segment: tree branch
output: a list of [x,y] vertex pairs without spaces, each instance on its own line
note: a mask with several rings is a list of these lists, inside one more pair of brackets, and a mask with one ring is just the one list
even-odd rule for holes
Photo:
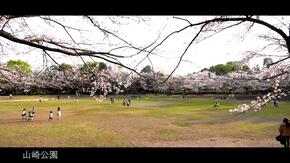
[[264,78],[261,80],[266,80],[275,78],[279,76],[281,76],[285,74],[289,74],[289,72],[287,71],[280,73],[270,77]]
[[183,57],[191,45],[199,35],[204,27],[208,24],[206,23],[204,24],[203,24],[198,32],[188,45],[180,57],[180,58],[177,65],[176,66],[173,70],[167,77],[164,81],[160,82],[162,83],[166,82],[170,77],[176,70],[179,66],[181,62]]
[[290,58],[290,56],[287,57],[277,61],[270,64],[269,65],[271,66],[275,64],[279,63],[286,60]]

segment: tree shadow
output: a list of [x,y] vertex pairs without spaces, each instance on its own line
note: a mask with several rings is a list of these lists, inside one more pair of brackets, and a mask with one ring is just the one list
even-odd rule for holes
[[29,123],[33,123],[37,122],[37,123],[41,122],[45,122],[45,120],[31,120],[33,121],[25,120],[20,118],[18,119],[0,119],[0,125],[11,124],[22,124]]

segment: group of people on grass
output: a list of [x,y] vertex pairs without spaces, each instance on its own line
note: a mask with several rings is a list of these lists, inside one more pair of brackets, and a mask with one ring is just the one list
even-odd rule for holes
[[[130,106],[132,102],[131,103],[131,98],[129,97],[125,97],[123,100],[122,104],[124,105],[122,106],[126,106],[129,107]],[[114,104],[115,102],[115,98],[112,96],[110,96],[110,104]],[[136,99],[140,99],[141,97],[140,96],[136,96]]]
[[[58,107],[57,110],[56,115],[58,120],[62,119],[61,118],[62,113],[61,112],[60,107]],[[48,119],[49,121],[53,120],[53,111],[50,111],[48,115],[49,118]]]
[[129,98],[124,98],[123,102],[123,106],[127,106],[128,108],[131,104],[131,99]]
[[[36,110],[33,106],[32,111],[28,111],[28,113],[25,108],[22,111],[21,115],[23,120],[26,120],[31,121],[35,118],[33,117],[36,117]],[[62,119],[61,118],[62,113],[61,112],[60,107],[58,107],[57,110],[56,115],[58,120]],[[49,121],[53,120],[53,111],[49,111],[48,118]]]
[[36,115],[36,110],[33,106],[32,111],[28,111],[28,113],[26,113],[26,109],[24,108],[22,111],[22,115],[21,113],[22,119],[32,121],[33,119]]
[[[276,137],[276,140],[280,142],[285,148],[289,148],[290,129],[290,124],[288,119],[286,118],[285,117],[279,127],[279,136]],[[22,110],[22,114],[21,115],[23,120],[25,120],[32,121],[35,116],[36,118],[36,110],[33,106],[32,109],[32,110],[27,112],[25,108]],[[125,97],[123,101],[123,105],[129,107],[131,104],[131,99],[127,97]],[[61,107],[57,107],[56,116],[58,120],[60,120],[62,115],[60,108]],[[48,115],[48,120],[51,121],[53,120],[53,111],[51,110]],[[115,102],[115,98],[111,96],[110,99],[111,104],[114,104]],[[273,103],[275,107],[278,107],[278,103],[279,104],[277,100],[274,100]],[[220,104],[219,102],[215,102],[214,105],[215,109],[217,106],[218,108]]]

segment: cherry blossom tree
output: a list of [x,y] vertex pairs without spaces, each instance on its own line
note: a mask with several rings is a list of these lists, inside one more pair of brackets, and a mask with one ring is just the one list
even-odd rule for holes
[[[69,17],[55,16],[13,16],[5,15],[0,17],[0,35],[1,49],[4,53],[19,45],[23,45],[30,50],[35,49],[42,55],[52,60],[58,65],[56,56],[68,56],[79,57],[85,64],[84,57],[90,58],[94,61],[97,59],[116,65],[121,66],[151,82],[155,88],[151,89],[156,90],[162,85],[168,81],[183,61],[184,56],[188,53],[189,49],[204,40],[224,31],[240,26],[244,26],[246,31],[241,31],[243,39],[255,26],[260,26],[268,29],[269,33],[264,33],[259,36],[259,40],[264,40],[268,43],[259,50],[255,49],[245,52],[244,62],[258,56],[273,57],[279,58],[270,62],[258,73],[250,75],[248,81],[253,80],[274,80],[273,91],[276,91],[272,98],[278,98],[288,91],[284,90],[278,91],[279,88],[275,89],[276,84],[289,84],[288,80],[289,66],[288,62],[290,49],[289,20],[283,20],[284,17],[279,18],[275,21],[268,20],[267,17],[254,16],[250,15],[240,16],[210,16],[199,19],[195,19],[195,17],[172,17],[175,21],[185,22],[184,26],[163,35],[161,31],[153,40],[139,42],[135,40],[128,40],[126,36],[116,29],[129,23],[143,23],[147,21],[144,17],[121,17],[81,16]],[[191,39],[185,41],[185,45],[179,53],[176,65],[168,75],[162,76],[155,71],[153,63],[150,58],[154,56],[160,56],[159,51],[162,46],[165,46],[168,41],[176,36],[189,31],[192,31]],[[86,77],[76,76],[77,72],[72,71],[71,75],[64,75],[70,72],[63,73],[65,80],[57,73],[55,78],[50,79],[61,85],[68,85],[80,79],[90,81],[93,94],[98,88],[105,94],[111,91],[113,86],[110,80],[110,70],[102,71],[96,70]],[[197,87],[199,88],[208,87],[212,89],[216,88],[225,87],[231,88],[238,83],[244,83],[243,87],[249,87],[248,82],[235,82],[246,76],[240,76],[234,80],[226,76],[216,76],[204,72],[201,76],[204,80],[197,79],[194,75],[187,80],[183,80],[183,87]],[[151,79],[138,71],[137,68],[146,58],[151,64],[153,74]],[[1,80],[8,82],[5,77],[16,73],[8,73],[4,67]],[[124,64],[124,60],[140,60],[133,65]],[[22,75],[17,74],[16,79],[23,80],[31,76]],[[124,80],[117,82],[130,81],[130,75]],[[270,54],[264,49],[272,49]],[[131,82],[128,82],[121,85],[126,85]],[[158,82],[158,78],[163,80]],[[191,83],[192,80],[197,82]]]

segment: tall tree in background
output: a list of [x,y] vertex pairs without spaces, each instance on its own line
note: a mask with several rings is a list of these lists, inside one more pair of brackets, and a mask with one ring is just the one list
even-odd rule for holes
[[10,60],[6,62],[5,66],[9,67],[7,68],[12,68],[12,69],[26,73],[32,73],[31,65],[28,62],[20,60]]

